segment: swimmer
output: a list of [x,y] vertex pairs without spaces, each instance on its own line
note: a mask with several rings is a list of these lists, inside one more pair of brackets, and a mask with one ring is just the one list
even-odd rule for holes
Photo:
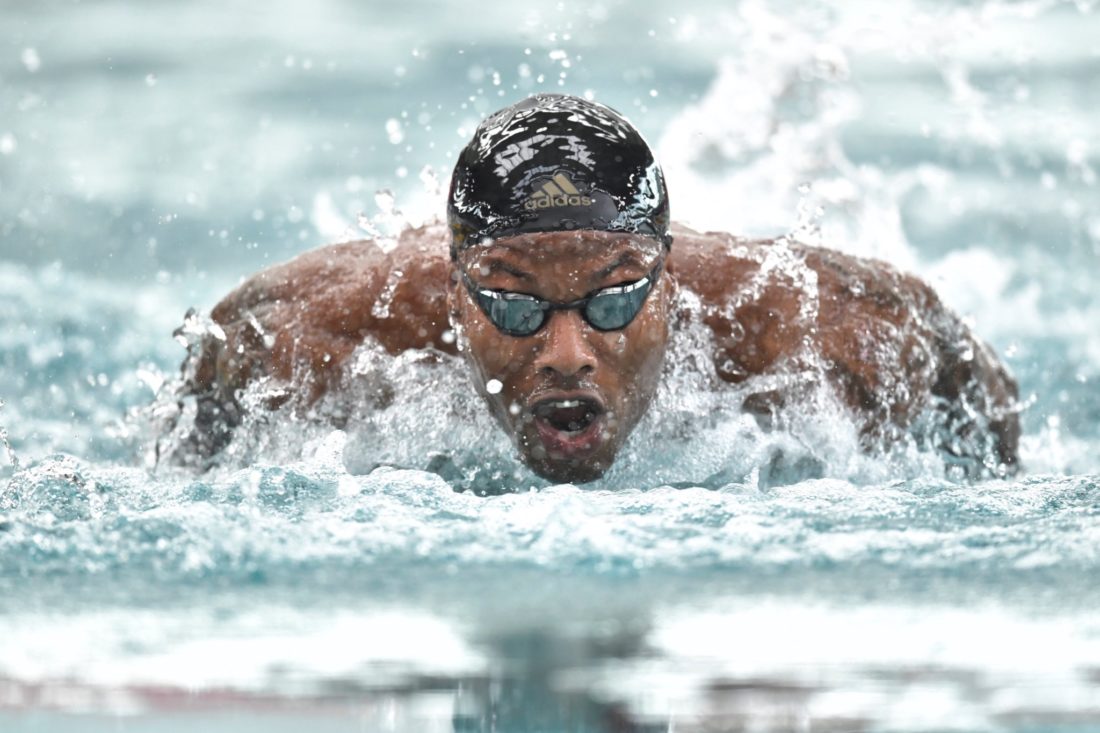
[[[197,398],[195,429],[188,442],[194,455],[206,459],[225,447],[242,416],[239,392],[261,376],[284,381],[304,406],[343,386],[349,357],[369,338],[393,355],[412,348],[462,354],[475,387],[527,466],[550,481],[586,483],[605,473],[657,392],[671,330],[678,327],[677,290],[691,291],[714,338],[713,362],[720,381],[752,386],[742,408],[768,421],[800,398],[800,392],[825,384],[852,413],[868,452],[888,447],[929,414],[938,414],[946,433],[939,447],[977,475],[1005,475],[1016,471],[1019,432],[1016,385],[996,356],[944,305],[928,285],[883,263],[786,240],[747,240],[723,233],[701,233],[672,223],[663,173],[640,133],[622,116],[606,106],[568,95],[537,94],[487,117],[460,155],[451,180],[446,224],[407,229],[388,253],[367,240],[322,247],[253,276],[218,303],[210,315],[224,332],[195,344],[183,391]],[[801,380],[758,379],[795,373]],[[386,289],[387,309],[374,308]]]

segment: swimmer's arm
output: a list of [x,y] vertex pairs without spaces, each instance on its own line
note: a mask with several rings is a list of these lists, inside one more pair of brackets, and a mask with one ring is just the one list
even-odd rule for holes
[[[393,354],[412,348],[434,347],[451,353],[455,348],[442,337],[447,327],[446,296],[450,266],[446,255],[445,230],[429,227],[406,232],[395,249],[387,254],[369,241],[326,246],[255,274],[218,303],[210,314],[221,333],[209,333],[191,347],[184,369],[184,393],[196,396],[212,418],[233,424],[240,411],[236,396],[257,379],[271,377],[290,388],[282,394],[300,398],[307,404],[339,385],[352,354],[369,337]],[[280,399],[273,397],[270,406],[278,406]]]
[[864,438],[873,443],[896,439],[931,408],[947,420],[952,438],[944,446],[945,452],[960,451],[960,459],[985,458],[973,455],[978,434],[988,434],[998,466],[986,466],[995,473],[1012,473],[1017,469],[1019,432],[1017,384],[989,347],[977,339],[960,319],[946,307],[927,283],[878,262],[822,253],[819,260],[810,257],[820,272],[821,312],[819,318],[819,337],[827,374],[849,406],[865,419]]
[[868,448],[899,439],[929,407],[948,408],[962,437],[986,420],[999,460],[1010,472],[1016,466],[1019,433],[1016,384],[990,349],[976,339],[926,283],[882,263],[815,248],[796,246],[795,252],[816,277],[816,299],[808,303],[817,318],[806,318],[806,290],[781,272],[760,281],[758,262],[771,243],[739,241],[725,235],[682,232],[680,253],[673,251],[681,284],[700,297],[704,321],[715,335],[717,376],[736,385],[759,375],[776,374],[788,385],[746,396],[744,408],[764,417],[775,416],[804,384],[791,375],[823,375],[860,422],[862,437]]
[[1000,466],[991,467],[994,474],[1012,475],[1019,469],[1020,409],[1018,385],[991,347],[976,338],[952,313],[954,321],[945,331],[940,346],[940,368],[931,394],[946,404],[949,418],[953,423],[958,437],[965,440],[984,423],[994,440],[994,451]]
[[275,383],[262,402],[270,410],[297,396],[308,404],[324,393],[358,341],[352,336],[354,300],[341,308],[330,301],[332,290],[347,292],[338,282],[350,271],[365,279],[369,288],[376,257],[361,243],[322,248],[255,274],[221,300],[211,312],[211,320],[198,339],[191,342],[181,368],[180,405],[193,401],[194,422],[184,439],[187,450],[175,454],[173,460],[188,463],[214,455],[226,446],[245,412],[240,400],[241,393],[259,378],[272,377]]
[[210,316],[221,330],[203,337],[193,386],[197,393],[216,393],[223,397],[235,394],[258,378],[271,377],[287,383],[295,381],[310,392],[311,399],[324,392],[358,343],[366,336],[368,314],[384,276],[385,257],[369,243],[359,242],[331,246],[308,252],[292,260],[257,273],[225,297],[213,309]]

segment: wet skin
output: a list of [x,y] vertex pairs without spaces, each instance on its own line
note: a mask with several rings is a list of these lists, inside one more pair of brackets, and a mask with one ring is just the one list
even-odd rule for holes
[[[599,331],[585,322],[579,310],[553,311],[541,329],[528,337],[502,333],[473,301],[466,287],[458,283],[450,290],[450,305],[474,383],[498,422],[513,439],[524,461],[542,476],[559,481],[590,481],[605,472],[656,392],[667,342],[671,286],[670,278],[659,276],[636,318],[620,331]],[[630,235],[588,231],[521,235],[463,253],[458,263],[481,288],[530,294],[552,302],[570,303],[600,289],[631,283],[646,277],[663,258],[665,248],[654,240]],[[555,429],[555,424],[568,423],[571,412],[579,412],[576,431]],[[490,393],[485,384],[492,378],[500,382],[500,392]]]
[[[599,332],[585,323],[578,311],[555,311],[540,332],[523,338],[499,332],[471,299],[448,255],[448,232],[440,225],[407,231],[389,254],[366,241],[324,247],[254,275],[220,302],[210,314],[225,332],[225,340],[207,336],[193,351],[184,391],[197,396],[199,410],[190,448],[196,457],[213,455],[227,443],[242,412],[234,395],[257,377],[270,376],[295,384],[302,405],[343,386],[345,362],[365,339],[372,338],[391,353],[428,347],[457,354],[457,344],[448,335],[453,323],[476,386],[527,464],[541,474],[556,481],[589,481],[603,473],[647,407],[657,387],[669,332],[685,314],[673,312],[674,293],[679,287],[697,297],[702,321],[714,332],[714,362],[719,379],[752,387],[743,407],[769,421],[781,417],[784,405],[824,381],[853,413],[867,450],[876,450],[902,437],[920,415],[933,407],[947,417],[957,437],[986,436],[995,462],[973,470],[1008,474],[1016,469],[1019,432],[1015,383],[990,349],[973,336],[926,284],[881,262],[787,242],[740,240],[730,235],[673,228],[674,242],[656,286],[636,319],[620,332]],[[601,288],[639,279],[648,273],[662,248],[624,235],[590,231],[530,234],[463,252],[458,262],[479,286],[527,293],[553,301],[573,301]],[[598,404],[599,426],[579,441],[547,431],[539,400],[581,398]],[[801,374],[802,380],[784,380],[784,387],[754,376]],[[388,309],[376,314],[374,305],[385,291],[393,293]],[[487,384],[499,380],[501,390],[490,395]],[[984,456],[959,455],[975,463]]]

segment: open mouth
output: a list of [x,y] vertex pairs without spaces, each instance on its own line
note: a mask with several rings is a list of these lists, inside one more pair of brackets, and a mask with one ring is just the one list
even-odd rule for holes
[[540,438],[544,447],[552,457],[571,458],[578,457],[593,450],[603,442],[604,436],[603,429],[605,410],[601,403],[594,399],[583,397],[573,397],[542,400],[535,405],[531,412]]
[[534,410],[535,417],[547,423],[557,431],[569,433],[578,433],[583,431],[591,425],[603,411],[601,406],[592,399],[574,399],[547,400],[539,403]]

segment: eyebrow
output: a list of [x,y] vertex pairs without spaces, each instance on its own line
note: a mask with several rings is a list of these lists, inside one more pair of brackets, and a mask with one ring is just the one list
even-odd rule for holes
[[[505,273],[527,282],[536,282],[535,276],[514,266],[503,260],[494,258],[475,267],[486,277],[499,272]],[[631,249],[626,249],[611,263],[592,275],[591,280],[597,282],[606,278],[619,268],[630,265],[642,267],[644,264],[637,252]]]
[[619,268],[628,265],[643,266],[643,264],[635,251],[629,249],[622,252],[617,259],[601,270],[592,277],[594,281],[602,280],[610,275]]
[[503,272],[525,281],[535,281],[534,276],[507,263],[498,259],[492,259],[486,264],[477,265],[477,269],[482,270],[486,269],[489,271],[482,273],[486,276],[499,272]]

